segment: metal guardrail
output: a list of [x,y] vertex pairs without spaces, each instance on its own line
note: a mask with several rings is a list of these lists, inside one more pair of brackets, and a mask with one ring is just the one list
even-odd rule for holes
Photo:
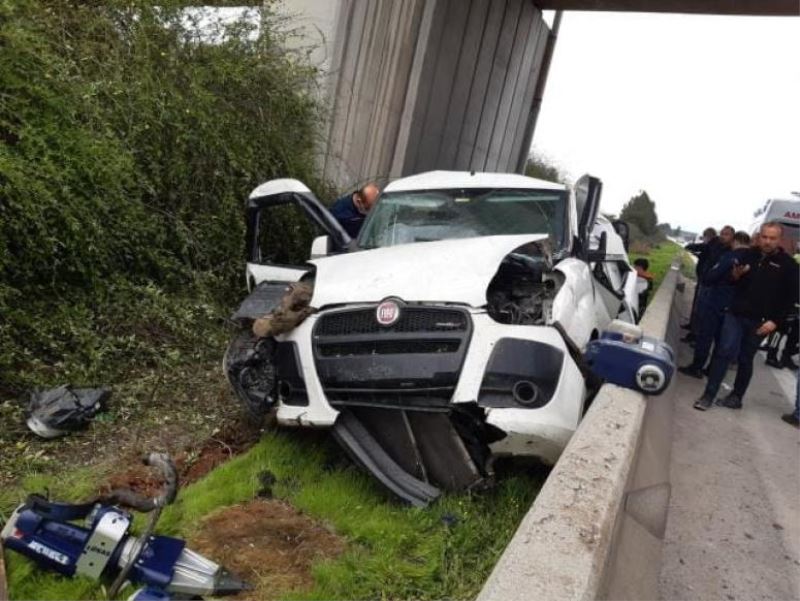
[[[586,415],[478,596],[478,601],[508,601],[536,599],[657,599],[662,544],[670,492],[669,474],[673,396],[671,389],[653,398],[611,385],[604,385]],[[681,263],[676,258],[639,324],[647,335],[674,342],[678,332],[673,307]]]

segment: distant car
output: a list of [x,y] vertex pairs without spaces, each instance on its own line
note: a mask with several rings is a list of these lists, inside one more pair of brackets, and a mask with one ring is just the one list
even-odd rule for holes
[[[392,491],[412,504],[425,505],[440,491],[481,486],[491,481],[493,459],[501,455],[537,457],[551,463],[557,459],[583,416],[594,383],[581,352],[614,318],[634,323],[638,313],[637,278],[627,259],[627,226],[598,215],[602,182],[585,175],[572,190],[563,185],[513,174],[434,171],[400,179],[387,186],[353,242],[306,186],[295,180],[274,180],[255,188],[248,201],[247,280],[252,292],[234,316],[245,326],[226,353],[225,370],[238,396],[255,413],[273,410],[279,425],[330,428],[345,450]],[[268,230],[270,209],[297,207],[328,234],[314,240],[309,263],[298,266],[273,265],[262,260],[260,248],[266,236],[280,237],[282,232]],[[249,322],[274,308],[289,282],[302,279],[314,284],[312,305],[317,311],[288,334],[258,341],[250,334]]]

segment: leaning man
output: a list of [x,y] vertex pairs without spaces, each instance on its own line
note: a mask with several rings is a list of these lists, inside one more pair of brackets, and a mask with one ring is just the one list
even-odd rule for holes
[[712,405],[731,361],[737,361],[737,372],[732,392],[716,404],[733,409],[739,409],[752,376],[754,356],[764,337],[775,331],[793,309],[793,300],[798,281],[798,267],[796,262],[779,247],[782,234],[782,226],[774,221],[761,225],[759,248],[749,251],[733,269],[731,276],[735,283],[734,295],[729,310],[724,316],[718,346],[712,358],[707,385],[703,394],[694,405],[695,409],[706,410]]
[[350,236],[352,238],[356,238],[368,213],[374,204],[379,194],[379,187],[374,183],[368,183],[353,193],[344,195],[335,201],[331,208],[331,212],[336,219]]

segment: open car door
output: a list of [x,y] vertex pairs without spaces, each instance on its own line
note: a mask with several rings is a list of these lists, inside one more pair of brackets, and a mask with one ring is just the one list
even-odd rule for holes
[[590,239],[599,211],[602,188],[602,182],[597,178],[586,174],[577,181],[574,187],[578,225],[577,239],[575,249],[576,256],[584,259],[588,259],[590,244]]
[[271,246],[276,248],[287,247],[291,241],[293,232],[288,230],[278,217],[285,219],[287,210],[303,216],[309,221],[305,224],[295,224],[299,227],[309,226],[326,235],[324,253],[344,252],[349,248],[351,241],[350,237],[327,209],[302,182],[294,179],[277,179],[263,183],[253,190],[246,202],[246,242],[247,264],[246,273],[248,290],[262,283],[283,284],[299,280],[310,268],[306,264],[288,264],[266,254],[264,248]]
[[597,178],[587,174],[581,177],[575,184],[575,194],[578,223],[578,234],[575,246],[575,255],[585,260],[590,264],[597,303],[596,308],[599,320],[606,323],[618,318],[633,323],[636,317],[637,303],[634,293],[635,275],[628,262],[626,248],[626,239],[619,233],[625,224],[613,224],[599,213],[602,188],[602,182]]
[[322,254],[346,251],[352,240],[328,210],[304,184],[294,179],[278,179],[266,182],[255,188],[246,201],[246,275],[249,294],[230,318],[240,326],[227,348],[223,362],[224,371],[235,392],[253,417],[260,422],[265,412],[273,405],[274,372],[271,361],[262,359],[275,351],[269,339],[258,339],[251,330],[252,321],[279,307],[289,283],[298,281],[311,270],[311,266],[295,259],[309,251],[299,246],[315,232],[326,234],[315,240],[311,253]]
[[591,239],[589,255],[597,293],[606,309],[609,319],[620,319],[634,324],[638,315],[638,296],[636,290],[637,275],[629,262],[623,238],[619,235],[616,225],[602,215],[597,218]]

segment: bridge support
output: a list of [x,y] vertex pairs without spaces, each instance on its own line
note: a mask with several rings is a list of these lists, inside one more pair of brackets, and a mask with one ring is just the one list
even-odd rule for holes
[[324,143],[324,175],[344,189],[366,179],[382,180],[433,169],[493,171],[514,171],[522,168],[529,149],[550,55],[555,38],[532,0],[341,0],[330,67],[329,106],[329,131]]

